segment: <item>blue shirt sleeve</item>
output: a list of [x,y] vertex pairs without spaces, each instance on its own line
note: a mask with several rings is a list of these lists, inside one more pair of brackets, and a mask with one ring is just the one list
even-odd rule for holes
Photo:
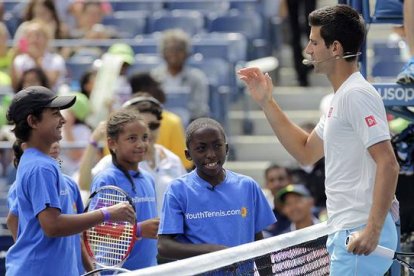
[[25,182],[26,186],[25,188],[32,204],[33,212],[34,216],[36,216],[41,212],[48,207],[52,207],[61,210],[61,206],[59,198],[59,177],[56,171],[55,171],[47,167],[45,168],[36,168],[33,172],[29,177],[28,181]]
[[18,216],[18,213],[16,199],[16,184],[14,183],[10,186],[7,198],[8,208],[9,208],[9,212],[16,216]]
[[180,203],[175,194],[173,187],[180,183],[173,181],[167,190],[164,196],[164,200],[161,215],[159,229],[158,234],[184,234],[184,211]]
[[258,184],[254,181],[253,180],[253,184],[255,189],[255,233],[257,233],[261,231],[267,227],[268,226],[276,222],[277,220],[270,206]]

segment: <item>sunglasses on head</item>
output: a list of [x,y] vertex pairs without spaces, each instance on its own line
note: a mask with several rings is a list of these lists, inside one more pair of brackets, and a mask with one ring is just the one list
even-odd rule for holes
[[152,131],[157,130],[160,126],[160,122],[151,122],[149,123],[148,124],[148,128]]

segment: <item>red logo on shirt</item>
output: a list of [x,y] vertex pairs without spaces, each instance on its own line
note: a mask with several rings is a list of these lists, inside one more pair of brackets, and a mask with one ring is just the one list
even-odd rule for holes
[[333,107],[330,107],[330,108],[328,112],[328,117],[327,115],[328,118],[331,117],[333,111]]
[[377,124],[377,123],[373,115],[369,115],[371,116],[365,117],[366,124],[369,126],[367,127],[371,127]]

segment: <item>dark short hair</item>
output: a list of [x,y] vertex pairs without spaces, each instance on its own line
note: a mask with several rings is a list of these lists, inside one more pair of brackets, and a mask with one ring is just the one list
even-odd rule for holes
[[88,83],[93,76],[97,74],[97,71],[94,69],[89,69],[81,76],[80,81],[80,92],[85,95],[89,98],[90,96],[91,91],[87,91],[86,88],[87,83]]
[[152,77],[149,73],[143,72],[137,72],[139,73],[135,73],[129,78],[129,82],[131,86],[133,94],[134,93],[141,92],[145,92],[149,93],[152,97],[156,98],[163,105],[166,101],[166,96],[164,92],[161,87],[160,83]]
[[[331,46],[334,41],[339,41],[343,48],[344,54],[355,54],[360,51],[361,47],[366,35],[366,30],[363,18],[357,11],[348,5],[339,4],[332,6],[326,7],[313,11],[309,16],[310,26],[321,26],[320,33],[327,47]],[[357,59],[356,57],[351,57],[346,59],[350,61]]]
[[187,148],[188,148],[193,136],[194,132],[202,128],[207,128],[207,127],[211,128],[216,129],[222,134],[225,141],[226,141],[226,137],[224,129],[220,123],[213,119],[205,117],[203,117],[195,120],[191,122],[188,126],[186,130],[186,144]]
[[267,177],[270,171],[277,169],[281,169],[285,170],[288,176],[289,176],[290,172],[289,172],[288,168],[281,166],[277,164],[271,164],[270,166],[265,169],[264,174],[265,178]]
[[122,132],[125,125],[132,122],[139,121],[144,122],[142,123],[146,125],[143,120],[142,116],[140,115],[138,111],[131,109],[127,109],[123,108],[119,110],[114,112],[110,115],[106,125],[106,131],[107,137],[108,137],[115,140],[120,136],[118,135]]
[[36,75],[40,82],[40,85],[49,88],[49,81],[46,74],[43,69],[39,67],[35,67],[24,71],[18,81],[15,92],[16,91],[19,91],[25,88],[26,87],[23,87],[24,78],[29,74],[32,73],[36,74]]

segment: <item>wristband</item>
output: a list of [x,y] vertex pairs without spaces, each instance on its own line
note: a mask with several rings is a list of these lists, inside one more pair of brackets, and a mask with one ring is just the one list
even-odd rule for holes
[[104,219],[104,222],[106,222],[110,221],[110,214],[107,209],[106,207],[99,209],[103,215]]
[[93,146],[94,148],[98,149],[99,146],[97,141],[96,141],[92,139],[90,139],[89,142],[89,144]]
[[141,223],[139,222],[135,225],[137,226],[136,233],[137,238],[142,238],[142,230]]

